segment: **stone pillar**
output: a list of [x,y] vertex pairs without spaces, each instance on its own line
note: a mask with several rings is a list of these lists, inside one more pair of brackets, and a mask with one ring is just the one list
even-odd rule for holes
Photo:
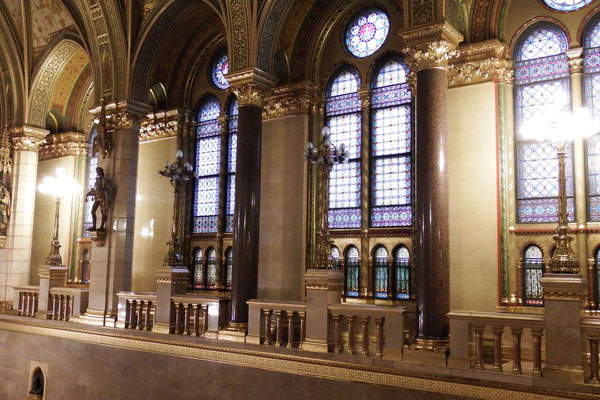
[[9,128],[10,134],[14,148],[13,159],[13,166],[11,190],[11,213],[7,233],[8,238],[4,249],[0,249],[0,299],[5,302],[13,299],[13,286],[27,285],[29,281],[36,190],[37,178],[38,154],[39,148],[48,131],[28,126],[19,126]]
[[559,274],[549,273],[544,275],[541,281],[544,292],[545,320],[545,344],[546,354],[545,365],[543,369],[543,377],[551,379],[564,380],[577,383],[584,383],[584,372],[583,367],[584,359],[581,347],[584,343],[581,328],[581,316],[580,311],[583,307],[586,293],[586,280],[581,274]]
[[227,329],[219,333],[219,337],[227,340],[244,341],[248,318],[248,307],[245,301],[257,297],[258,279],[258,264],[259,232],[261,152],[262,110],[263,92],[275,82],[273,78],[256,68],[235,73],[227,76],[232,88],[237,97],[239,105],[236,165],[235,205],[234,218],[232,282],[231,301],[231,318]]
[[217,227],[216,261],[216,285],[217,289],[222,290],[226,288],[226,278],[224,270],[223,239],[223,235],[225,231],[226,221],[226,207],[227,193],[228,161],[228,141],[230,138],[228,134],[228,126],[229,119],[227,115],[223,115],[219,117],[219,122],[221,130],[220,135],[221,144],[219,178],[218,216],[217,223]]
[[[139,119],[145,115],[148,109],[145,105],[127,101],[107,104],[105,114],[99,106],[91,112],[101,117],[106,114],[107,127],[112,143],[112,149],[106,159],[99,153],[99,166],[103,168],[106,176],[112,182],[114,193],[105,232],[93,232],[92,237],[94,241],[89,294],[89,306],[81,321],[93,324],[106,325],[114,322],[117,312],[117,292],[131,290],[135,208],[137,179]],[[98,209],[97,216],[101,215]]]
[[447,138],[447,67],[449,55],[454,47],[462,40],[462,36],[447,23],[441,23],[434,28],[428,27],[426,36],[421,28],[401,33],[405,41],[412,48],[403,50],[408,56],[416,73],[416,84],[415,205],[415,250],[417,289],[417,348],[433,350],[443,353],[448,344],[449,322],[446,315],[449,311],[449,240]]
[[47,264],[40,267],[39,272],[40,280],[38,302],[38,310],[35,318],[46,319],[50,318],[52,307],[52,302],[50,296],[50,289],[56,287],[65,287],[67,279],[68,269],[65,265],[57,265]]
[[369,244],[369,226],[370,210],[369,206],[370,178],[369,168],[370,162],[370,107],[371,101],[370,92],[368,89],[359,91],[362,106],[361,115],[361,198],[361,237],[360,254],[359,293],[360,297],[367,298],[369,302],[373,302],[374,290],[373,267]]

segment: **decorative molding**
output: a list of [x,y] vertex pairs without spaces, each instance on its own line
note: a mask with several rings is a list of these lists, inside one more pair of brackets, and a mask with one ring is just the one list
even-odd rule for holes
[[[109,131],[115,131],[129,129],[137,129],[142,118],[146,117],[150,107],[145,104],[133,101],[124,101],[112,102],[106,105],[106,112],[107,126]],[[101,113],[101,106],[98,106],[89,111],[97,118]]]
[[407,61],[412,64],[412,69],[416,71],[427,68],[447,68],[449,60],[458,57],[461,53],[455,50],[459,43],[463,40],[463,36],[448,21],[442,21],[402,31],[399,33],[405,42],[406,46],[402,51],[407,57]]
[[301,114],[306,114],[310,113],[312,107],[316,96],[316,87],[311,83],[306,82],[282,87],[274,88],[265,99],[263,110],[263,119],[269,119],[278,118],[290,115]]
[[426,45],[432,42],[446,41],[453,49],[464,39],[462,34],[453,27],[449,22],[444,20],[440,22],[436,22],[429,24],[420,26],[416,28],[405,29],[400,31],[399,34],[403,39],[408,47],[416,47]]
[[344,288],[344,276],[341,271],[325,269],[308,269],[305,274],[305,283],[306,289],[336,291],[342,291]]
[[504,83],[511,81],[514,74],[512,67],[512,63],[507,57],[509,46],[495,39],[463,47],[457,50],[457,56],[450,63],[448,70],[448,76],[449,86],[452,87],[488,81],[494,81]]
[[156,271],[155,277],[157,283],[170,283],[173,285],[187,286],[189,282],[189,272],[187,268],[183,266],[179,267],[161,266]]
[[232,90],[236,95],[240,106],[249,105],[253,105],[262,107],[265,92],[277,82],[276,78],[265,72],[256,68],[252,68],[230,74],[227,77],[231,86],[230,90]]
[[12,138],[13,146],[15,151],[32,151],[37,152],[42,144],[49,131],[44,129],[23,125],[21,126],[14,126],[9,128],[10,135]]
[[68,156],[72,156],[87,157],[89,149],[89,145],[85,140],[85,136],[83,133],[75,132],[66,132],[68,133],[51,134],[46,136],[44,144],[39,148],[39,160],[41,161]]
[[411,69],[418,71],[429,68],[447,68],[449,59],[453,58],[458,54],[455,50],[451,50],[450,43],[444,40],[437,41],[429,42],[426,45],[413,48],[405,48],[401,50],[405,55],[407,60],[411,65]]
[[587,298],[587,285],[582,275],[577,274],[547,273],[542,277],[541,282],[544,292],[544,300],[546,301],[550,300],[583,301]]
[[142,119],[140,123],[139,142],[145,142],[172,137],[190,137],[195,130],[197,123],[191,120],[191,111],[179,109],[170,110],[147,114],[146,118]]

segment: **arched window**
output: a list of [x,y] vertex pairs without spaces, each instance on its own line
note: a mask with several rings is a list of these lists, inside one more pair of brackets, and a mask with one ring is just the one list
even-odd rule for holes
[[385,247],[381,246],[375,250],[375,254],[373,265],[374,270],[375,292],[374,294],[376,298],[388,298],[388,253]]
[[237,99],[232,99],[228,109],[228,115],[229,119],[228,128],[228,151],[227,184],[226,211],[226,217],[225,232],[233,232],[233,217],[235,205],[235,176],[236,162],[237,140],[238,118],[238,103]]
[[523,257],[523,292],[524,304],[528,306],[539,306],[543,305],[543,289],[541,285],[541,280],[543,273],[542,251],[537,245],[530,245],[524,250]]
[[359,258],[359,253],[357,247],[351,246],[346,250],[345,263],[346,282],[345,289],[345,293],[346,297],[359,297],[359,271],[360,267]]
[[410,254],[408,248],[404,246],[400,246],[395,250],[394,259],[394,290],[396,299],[410,299]]
[[329,227],[333,229],[346,228],[360,228],[361,214],[360,215],[361,171],[360,161],[361,153],[361,103],[358,92],[360,84],[360,78],[357,71],[346,66],[338,72],[331,78],[326,95],[326,123],[331,129],[331,142],[337,145],[344,143],[349,152],[349,163],[335,165],[330,175],[329,182],[329,210],[328,217]]
[[[568,60],[565,53],[568,48],[567,37],[561,29],[551,23],[539,22],[526,29],[517,41],[514,52],[515,68],[515,109],[517,177],[517,201],[518,223],[544,223],[557,221],[558,199],[558,165],[555,147],[549,142],[541,142],[524,139],[524,134],[534,117],[549,116],[556,113],[569,111],[571,107]],[[569,222],[574,220],[572,145],[567,152],[567,209]]]
[[205,282],[205,277],[206,275],[204,270],[203,257],[203,253],[201,248],[195,248],[193,255],[193,284],[194,288],[200,289],[204,289],[206,287]]
[[412,130],[412,93],[407,82],[408,66],[400,57],[384,60],[377,69],[372,81],[371,118],[372,131],[371,136],[371,197],[370,226],[375,227],[387,227],[410,226],[412,222],[412,189],[411,166]]
[[233,250],[230,246],[226,251],[225,255],[226,257],[225,280],[226,284],[226,288],[227,290],[231,290],[232,286],[232,276],[233,254]]
[[542,0],[547,6],[557,11],[561,11],[565,12],[578,10],[586,6],[592,2],[592,0]]
[[339,249],[335,246],[331,246],[331,252],[330,252],[333,262],[333,268],[337,270],[340,269],[340,254]]
[[218,216],[220,159],[221,147],[220,125],[218,119],[220,112],[220,103],[215,97],[209,97],[204,100],[199,110],[198,118],[196,157],[196,170],[199,176],[196,181],[193,233],[216,233]]
[[599,246],[594,255],[594,259],[595,277],[596,280],[594,285],[595,289],[594,297],[597,309],[600,309],[600,248]]
[[[96,177],[96,169],[98,165],[98,157],[93,155],[93,143],[97,134],[97,126],[95,123],[91,129],[88,141],[88,147],[89,151],[87,161],[86,183],[85,192],[86,192],[95,185]],[[86,198],[84,205],[83,228],[83,236],[88,237],[91,235],[87,229],[92,227],[92,216],[91,212],[93,204],[91,198]]]
[[80,274],[81,274],[80,278],[82,283],[86,284],[89,283],[91,262],[89,255],[89,251],[88,249],[84,249],[82,253],[81,262],[81,270]]
[[[590,110],[595,120],[600,122],[600,14],[592,19],[585,29],[583,38],[584,50],[584,94],[586,107]],[[588,217],[590,221],[596,222],[600,221],[600,134],[587,139],[586,148],[587,148],[588,200]]]
[[216,264],[216,252],[214,248],[209,248],[206,253],[207,260],[206,263],[206,289],[212,289],[216,288],[217,277]]

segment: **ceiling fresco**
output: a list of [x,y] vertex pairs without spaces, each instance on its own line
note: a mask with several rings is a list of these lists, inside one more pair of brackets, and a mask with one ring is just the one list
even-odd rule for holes
[[63,7],[60,0],[31,0],[32,14],[32,43],[34,49],[38,49],[47,45],[56,34],[74,25],[74,22],[72,18]]

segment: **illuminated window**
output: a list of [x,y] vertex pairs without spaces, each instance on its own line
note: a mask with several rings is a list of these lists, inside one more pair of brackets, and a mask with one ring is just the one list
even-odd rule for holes
[[200,289],[204,289],[206,287],[205,282],[205,274],[203,260],[203,254],[202,249],[196,248],[193,254],[193,284],[194,288]]
[[351,19],[346,29],[345,38],[345,43],[347,48],[350,53],[357,57],[363,58],[373,54],[384,44],[389,32],[389,20],[386,14],[381,10],[377,8],[369,8],[360,12]]
[[206,261],[206,288],[211,289],[216,288],[217,277],[216,264],[216,252],[214,248],[209,248],[206,253],[207,260]]
[[523,288],[524,304],[530,306],[543,306],[543,289],[541,285],[541,279],[543,274],[542,251],[537,245],[530,245],[525,250],[523,256]]
[[410,299],[410,254],[408,250],[405,246],[401,246],[396,249],[394,256],[394,290],[396,299]]
[[359,272],[360,266],[359,253],[357,247],[351,246],[346,250],[345,263],[345,273],[346,277],[345,292],[346,297],[359,297]]
[[388,297],[388,253],[385,247],[381,246],[376,249],[374,258],[373,263],[374,277],[375,287],[375,297],[378,298],[384,298],[384,299]]
[[336,246],[332,246],[331,249],[331,255],[333,262],[333,268],[335,269],[339,269],[340,267],[340,254],[339,250]]
[[225,256],[226,256],[225,276],[226,288],[227,290],[231,290],[232,286],[232,276],[233,254],[233,250],[231,247],[226,250]]
[[227,180],[226,211],[226,217],[225,232],[233,232],[233,217],[235,205],[235,176],[236,162],[237,140],[238,118],[238,101],[234,98],[230,104],[228,111],[229,120],[228,131],[228,147]]
[[225,50],[217,56],[214,61],[212,66],[211,73],[212,79],[215,86],[220,89],[227,89],[230,85],[226,77],[229,72],[228,54],[226,50]]
[[561,11],[565,12],[578,10],[586,6],[592,2],[592,0],[543,0],[544,3],[549,7],[557,11]]

